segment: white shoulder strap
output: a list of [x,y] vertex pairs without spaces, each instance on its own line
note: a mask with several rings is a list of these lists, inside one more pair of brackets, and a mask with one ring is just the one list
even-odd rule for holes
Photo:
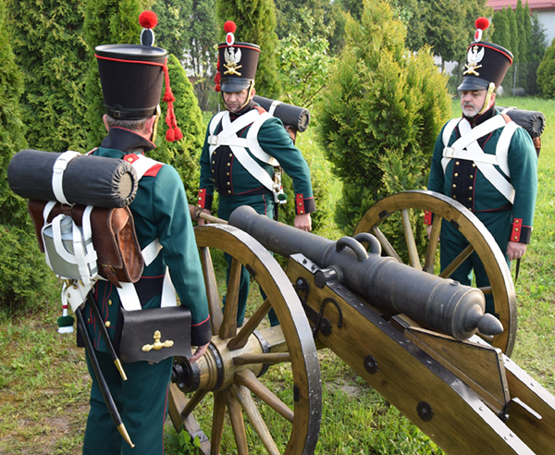
[[131,163],[136,172],[138,176],[139,180],[153,167],[160,164],[164,164],[152,159],[147,157],[143,155],[137,155],[138,159],[135,160]]
[[[135,287],[133,283],[120,283],[121,288],[116,288],[122,305],[126,311],[137,311],[142,309],[139,297]],[[166,267],[161,299],[161,307],[176,306],[177,304],[176,292],[170,277],[168,268]],[[135,160],[132,164],[140,179],[153,167],[162,163],[139,154],[139,159]],[[150,265],[156,258],[163,248],[158,238],[156,238],[141,251],[146,266]]]
[[[444,146],[442,165],[445,173],[447,164],[451,158],[458,158],[473,161],[484,176],[509,202],[514,203],[515,191],[513,185],[506,179],[510,176],[508,164],[508,150],[512,136],[516,129],[511,122],[507,123],[503,115],[499,115],[492,118],[473,129],[467,120],[463,119],[459,124],[459,129],[461,136],[458,140],[453,143],[451,147]],[[505,127],[500,136],[496,149],[495,155],[485,153],[478,143],[478,139],[496,130],[501,127]],[[505,172],[506,177],[494,166],[497,165]]]
[[442,138],[444,147],[448,146],[449,142],[449,140],[454,130],[457,125],[461,120],[461,118],[456,118],[449,121],[444,128]]

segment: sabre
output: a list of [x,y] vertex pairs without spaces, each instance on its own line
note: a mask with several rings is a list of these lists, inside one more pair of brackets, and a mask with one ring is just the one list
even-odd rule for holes
[[116,427],[123,438],[132,448],[135,446],[132,442],[124,424],[122,421],[116,406],[102,372],[86,327],[82,313],[81,308],[77,308],[75,312],[77,323],[84,341],[86,350],[105,402],[111,417]]

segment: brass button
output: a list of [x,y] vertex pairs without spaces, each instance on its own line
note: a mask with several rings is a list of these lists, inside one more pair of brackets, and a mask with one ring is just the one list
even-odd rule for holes
[[472,167],[475,168],[476,166],[475,162],[474,164],[473,162]]
[[456,173],[455,172],[454,177],[458,177],[458,175],[460,174]]
[[457,161],[455,163],[456,167],[457,166],[461,163]]
[[231,190],[228,190],[228,194],[231,194]]
[[469,176],[472,180],[474,176],[472,175]]
[[112,305],[112,301],[110,298],[108,301],[108,305]]
[[468,200],[471,201],[472,201],[472,197],[469,197]]
[[228,172],[225,174],[228,176],[231,174]]
[[233,157],[233,154],[231,153],[230,152],[229,157]]
[[516,233],[517,232],[520,230],[517,228],[514,229]]
[[215,164],[215,160],[214,161],[213,159],[212,164]]
[[227,165],[229,168],[231,164],[229,163],[227,163]]
[[215,171],[216,170],[212,169],[212,173],[215,173]]
[[470,185],[469,190],[473,190],[473,187],[471,186]]
[[110,321],[106,321],[105,324],[106,327],[110,327],[111,326],[111,322]]
[[89,317],[87,320],[87,323],[91,323],[91,319]]
[[452,187],[455,188],[456,188],[456,184],[453,184]]
[[453,195],[453,199],[457,199],[457,196],[455,195]]
[[230,182],[228,180],[227,185],[230,186]]

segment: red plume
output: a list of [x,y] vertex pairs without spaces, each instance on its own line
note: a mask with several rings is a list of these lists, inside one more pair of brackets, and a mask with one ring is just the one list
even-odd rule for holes
[[490,23],[489,19],[488,19],[484,17],[479,17],[475,22],[475,26],[476,28],[481,30],[485,30],[489,27]]
[[139,21],[140,25],[144,28],[151,29],[155,28],[158,22],[158,20],[156,14],[152,11],[144,11],[140,14],[139,19]]
[[232,21],[226,21],[224,24],[224,31],[227,33],[234,33],[236,30],[236,24]]

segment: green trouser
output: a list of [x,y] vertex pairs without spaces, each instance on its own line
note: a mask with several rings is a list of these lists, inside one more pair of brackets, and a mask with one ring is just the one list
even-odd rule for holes
[[[443,220],[442,224],[440,242],[440,262],[442,272],[469,244],[468,240],[454,227],[447,220]],[[491,286],[484,266],[477,253],[473,252],[452,274],[450,277],[464,285],[472,285],[472,274],[473,270],[476,280],[476,285],[478,288]],[[506,254],[510,229],[510,223],[511,211],[497,212],[480,216],[481,220],[497,242],[510,268],[510,263]],[[486,294],[486,313],[495,314],[495,308],[492,294]]]
[[164,455],[163,430],[166,417],[168,395],[173,359],[169,358],[159,363],[138,362],[123,364],[128,380],[123,382],[110,355],[103,352],[95,351],[103,374],[123,422],[135,447],[133,448],[123,439],[113,422],[102,395],[88,356],[87,363],[93,382],[90,397],[90,410],[87,423],[83,447],[83,455]]
[[[273,194],[264,194],[260,195],[223,197],[219,198],[218,217],[228,220],[233,210],[240,206],[245,205],[251,206],[258,214],[265,215],[273,220],[274,209]],[[242,265],[239,290],[237,317],[237,322],[238,326],[243,326],[250,285],[250,274]],[[274,326],[280,324],[273,309],[271,309],[268,315],[271,325]],[[231,266],[231,256],[225,253],[225,258],[228,264],[227,271],[227,281],[229,281],[229,274]],[[261,295],[265,301],[266,295],[261,287],[260,289]],[[225,308],[226,296],[224,296],[223,303]]]

